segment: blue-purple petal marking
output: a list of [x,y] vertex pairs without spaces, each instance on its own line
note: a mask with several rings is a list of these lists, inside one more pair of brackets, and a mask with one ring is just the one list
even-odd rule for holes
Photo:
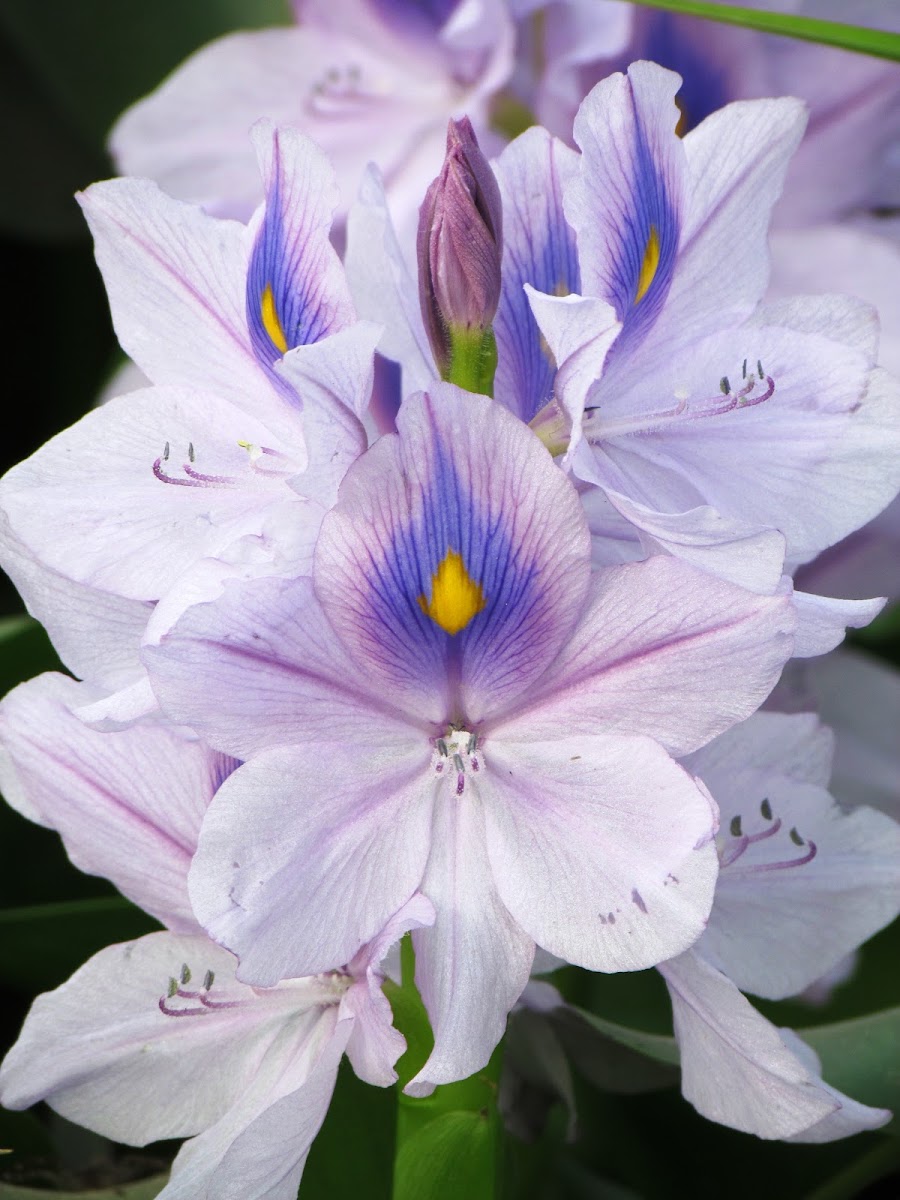
[[575,122],[574,134],[583,151],[579,174],[565,194],[565,210],[577,233],[581,257],[582,285],[587,294],[598,296],[612,305],[624,327],[610,355],[610,361],[641,341],[661,312],[670,289],[679,248],[685,165],[683,149],[675,131],[679,115],[674,99],[681,82],[678,76],[646,62],[633,63],[627,76],[615,75],[603,81],[584,101]]
[[503,198],[504,234],[501,299],[494,325],[499,356],[494,395],[509,409],[527,423],[552,399],[556,367],[535,320],[523,286],[527,283],[543,293],[560,296],[580,292],[580,275],[575,232],[564,217],[562,202],[564,187],[577,169],[578,155],[541,128],[530,129],[510,144],[494,165]]
[[406,401],[400,413],[400,439],[384,438],[348,473],[336,509],[325,519],[317,553],[314,584],[330,620],[361,666],[397,690],[429,720],[463,723],[477,720],[503,698],[520,692],[549,664],[574,622],[588,578],[588,541],[577,495],[536,438],[492,401],[437,384],[430,395]]
[[669,198],[666,180],[655,162],[637,111],[633,155],[632,207],[620,230],[620,240],[610,246],[613,289],[610,300],[623,324],[622,332],[611,353],[621,353],[623,345],[635,344],[654,323],[664,304],[672,281],[680,236],[680,224],[674,207]]
[[[333,175],[322,152],[296,131],[271,128],[269,157],[266,162],[265,129],[259,130],[257,142],[261,149],[266,187],[264,211],[250,257],[246,291],[246,311],[252,345],[260,362],[269,370],[289,351],[299,346],[312,344],[345,327],[353,318],[353,311],[340,263],[328,239],[335,199]],[[272,375],[280,387],[279,376]]]

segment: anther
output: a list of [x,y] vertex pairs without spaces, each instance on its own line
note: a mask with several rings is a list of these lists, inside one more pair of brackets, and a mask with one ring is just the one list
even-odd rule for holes
[[762,380],[765,378],[765,373],[760,359],[757,362],[757,371],[759,379]]
[[738,838],[742,836],[742,829],[741,816],[739,815],[733,817],[730,824],[730,833],[732,837]]
[[802,846],[806,844],[803,838],[799,834],[796,827],[792,827],[789,833],[789,837],[794,844],[798,846]]
[[191,971],[186,963],[182,965],[180,976],[180,981],[182,985],[185,985],[191,981]]
[[170,453],[170,442],[166,441],[164,449],[163,458],[164,461],[168,461]]
[[747,376],[747,359],[745,358],[742,365],[742,378],[746,380]]
[[204,977],[204,982],[203,984],[204,990],[208,991],[212,988],[215,976],[214,972],[211,970],[207,970]]
[[178,991],[179,984],[176,978],[170,976],[167,992],[167,998],[171,999],[175,997]]
[[772,820],[772,809],[768,797],[761,802],[760,809],[761,814],[765,820]]
[[720,389],[723,395],[729,395],[731,391],[730,382],[727,376],[723,376],[720,381]]
[[193,443],[189,442],[188,450],[188,454],[189,460],[192,464],[195,460],[195,453]]

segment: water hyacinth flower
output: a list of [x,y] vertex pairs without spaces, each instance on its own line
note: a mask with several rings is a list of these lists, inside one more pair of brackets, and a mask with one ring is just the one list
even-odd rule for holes
[[826,791],[831,766],[832,738],[813,716],[760,713],[683,761],[708,785],[720,808],[719,849],[720,871],[707,930],[688,952],[659,967],[669,989],[681,1054],[683,1094],[707,1117],[760,1136],[810,1142],[829,1141],[884,1124],[892,1114],[862,1105],[824,1085],[815,1055],[795,1034],[772,1027],[742,996],[742,991],[777,1000],[804,990],[900,913],[900,826],[887,815],[865,807],[844,812]]
[[[895,387],[874,365],[876,327],[872,313],[848,300],[799,301],[753,312],[765,284],[767,213],[803,120],[794,101],[762,102],[725,112],[681,142],[674,134],[676,78],[649,63],[636,65],[634,110],[629,81],[619,76],[596,89],[581,111],[585,153],[581,157],[543,130],[531,129],[508,146],[494,164],[505,212],[501,294],[493,329],[498,350],[494,397],[525,421],[591,486],[582,490],[598,563],[612,564],[666,552],[762,592],[771,592],[800,555],[814,553],[884,504],[899,484]],[[380,351],[400,363],[406,387],[425,387],[434,373],[421,320],[408,301],[412,287],[375,178],[370,176],[348,222],[347,272],[360,313],[385,321]],[[794,592],[801,623],[794,653],[819,655],[838,643],[847,625],[865,624],[877,614],[881,600],[850,602]],[[686,153],[701,135],[706,168],[689,203],[685,196]],[[716,265],[723,241],[732,244],[737,283],[725,282]],[[778,382],[748,349],[765,350]],[[629,159],[627,146],[655,146],[656,165],[648,149]],[[722,362],[735,362],[734,375],[721,375]]]
[[5,518],[3,559],[35,617],[58,624],[60,599],[48,576],[94,592],[99,611],[115,599],[150,608],[166,597],[173,612],[196,595],[215,594],[224,575],[257,570],[307,570],[318,527],[346,467],[367,444],[361,418],[371,390],[373,344],[378,332],[357,321],[341,266],[328,238],[336,199],[332,171],[325,157],[307,138],[262,122],[253,133],[268,197],[250,226],[211,217],[192,206],[170,199],[148,180],[115,180],[94,185],[80,198],[91,226],[120,343],[154,386],[110,401],[55,438],[1,481],[0,504]]
[[188,1137],[174,1162],[163,1200],[293,1200],[309,1149],[328,1108],[340,1059],[345,1052],[360,1078],[383,1087],[397,1079],[392,1066],[405,1047],[381,989],[383,956],[405,931],[434,917],[429,902],[417,895],[348,963],[313,977],[287,980],[270,990],[247,986],[235,978],[236,958],[204,936],[190,909],[185,880],[203,813],[219,786],[237,764],[160,723],[103,734],[84,726],[69,710],[83,705],[83,686],[61,676],[43,676],[16,689],[0,706],[0,776],[5,797],[27,816],[61,832],[72,859],[85,870],[108,877],[169,929],[101,950],[57,990],[36,999],[19,1038],[0,1068],[0,1097],[7,1108],[24,1108],[42,1099],[66,1117],[117,1141],[138,1146],[164,1138]]
[[259,202],[259,183],[245,141],[246,131],[261,115],[297,127],[321,145],[335,166],[344,209],[356,193],[364,164],[377,161],[388,181],[395,217],[403,228],[414,234],[415,215],[425,189],[440,167],[447,118],[468,113],[477,127],[486,128],[488,101],[512,71],[513,28],[503,0],[441,0],[423,5],[414,0],[294,0],[293,9],[299,26],[232,34],[201,48],[152,94],[125,112],[111,133],[110,148],[121,173],[155,178],[172,195],[201,204],[210,211],[246,218]]
[[591,577],[588,533],[576,492],[532,433],[494,401],[439,384],[401,406],[398,435],[384,436],[352,469],[319,538],[313,580],[253,580],[189,611],[145,658],[164,711],[222,750],[248,761],[220,789],[206,816],[191,874],[192,901],[205,929],[240,956],[240,978],[266,984],[349,958],[417,890],[433,901],[438,917],[427,937],[415,935],[417,981],[435,1032],[435,1052],[410,1087],[414,1093],[471,1074],[487,1061],[531,969],[535,945],[595,970],[631,970],[659,961],[695,940],[706,918],[717,866],[710,842],[715,819],[708,797],[668,756],[699,746],[758,706],[790,652],[790,600],[757,596],[664,558]]
[[[900,482],[897,384],[875,366],[877,331],[874,313],[854,301],[835,297],[799,299],[758,307],[767,282],[766,232],[769,212],[803,127],[802,109],[791,99],[729,105],[681,139],[675,135],[677,77],[648,62],[600,83],[582,105],[574,132],[583,152],[564,192],[564,211],[577,239],[581,296],[531,295],[532,307],[556,364],[554,401],[570,420],[569,460],[577,476],[601,489],[614,514],[640,531],[641,540],[734,577],[752,577],[759,537],[768,529],[784,535],[788,565],[804,562],[873,516],[895,495]],[[844,605],[844,622],[868,621],[878,608]],[[609,305],[622,326],[610,349]],[[835,642],[821,637],[817,653]]]

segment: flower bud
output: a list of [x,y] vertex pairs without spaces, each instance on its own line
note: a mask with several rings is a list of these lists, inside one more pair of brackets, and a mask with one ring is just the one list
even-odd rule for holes
[[442,377],[471,387],[472,373],[468,368],[480,358],[496,358],[491,325],[499,302],[502,241],[502,208],[498,185],[488,162],[481,151],[468,117],[449,121],[446,154],[440,174],[429,187],[420,210],[417,245],[421,310],[435,360]]

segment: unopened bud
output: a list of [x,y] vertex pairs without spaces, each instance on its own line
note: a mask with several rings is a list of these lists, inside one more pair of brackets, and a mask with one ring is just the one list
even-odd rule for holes
[[440,375],[476,390],[480,365],[482,378],[489,367],[488,389],[492,383],[496,352],[491,326],[500,298],[502,238],[502,208],[498,184],[479,146],[469,119],[449,122],[446,155],[440,174],[429,187],[420,211],[417,246],[421,311]]

